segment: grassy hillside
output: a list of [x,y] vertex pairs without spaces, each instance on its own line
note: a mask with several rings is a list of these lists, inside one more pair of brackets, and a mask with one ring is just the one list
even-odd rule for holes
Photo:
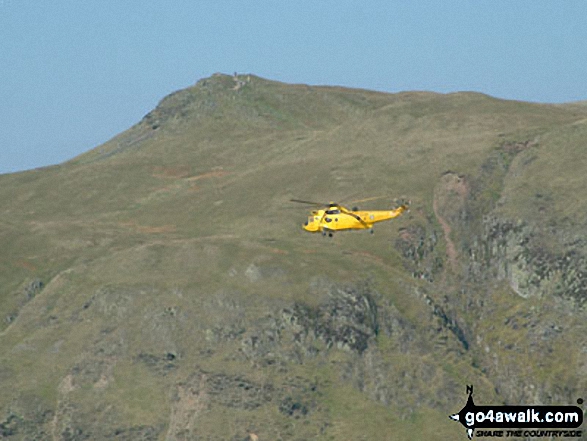
[[[464,405],[465,384],[475,384],[477,403],[574,404],[586,387],[585,302],[587,295],[584,232],[586,215],[583,132],[587,109],[580,105],[556,106],[498,100],[481,94],[383,93],[339,88],[281,84],[256,77],[216,75],[169,96],[136,125],[105,144],[59,166],[0,176],[0,385],[0,433],[9,439],[255,439],[263,440],[294,439],[454,439],[464,436],[462,427],[446,417]],[[361,232],[340,233],[329,239],[303,232],[300,226],[308,212],[288,202],[292,198],[347,202],[377,196],[382,198],[358,204],[364,209],[388,208],[397,197],[412,200],[411,213],[377,228],[374,236]]]

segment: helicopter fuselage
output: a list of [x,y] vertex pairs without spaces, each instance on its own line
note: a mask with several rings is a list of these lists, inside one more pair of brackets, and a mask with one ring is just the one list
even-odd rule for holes
[[405,205],[393,210],[363,211],[352,211],[342,207],[335,206],[324,210],[314,210],[302,227],[307,231],[312,233],[321,232],[330,232],[354,229],[372,229],[375,223],[395,218],[402,214],[407,208]]

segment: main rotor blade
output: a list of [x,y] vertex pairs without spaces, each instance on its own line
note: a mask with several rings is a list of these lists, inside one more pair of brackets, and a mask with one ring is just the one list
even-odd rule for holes
[[291,202],[301,203],[311,205],[324,207],[330,205],[327,203],[323,203],[311,201],[302,200],[294,199],[290,199]]

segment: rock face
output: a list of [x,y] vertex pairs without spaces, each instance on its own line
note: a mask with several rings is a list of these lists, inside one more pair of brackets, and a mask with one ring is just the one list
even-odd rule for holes
[[263,360],[270,365],[279,359],[283,362],[293,361],[301,363],[333,348],[340,349],[361,355],[371,345],[375,344],[375,340],[380,330],[378,307],[369,288],[363,285],[340,287],[333,285],[329,290],[328,301],[316,307],[312,307],[298,303],[264,319],[263,324],[256,329],[247,332],[241,341],[241,352],[251,360]]
[[[584,250],[576,244],[558,246],[557,252],[545,245],[544,231],[520,221],[515,222],[491,216],[483,221],[483,234],[474,239],[471,247],[465,250],[469,257],[466,274],[468,282],[478,285],[486,284],[488,289],[480,290],[472,309],[486,321],[498,319],[498,324],[477,326],[480,358],[484,360],[485,370],[503,397],[510,402],[524,401],[542,403],[573,402],[586,386],[584,373],[587,362],[584,337],[585,329],[586,271]],[[509,289],[523,300],[515,309],[507,311],[493,295],[490,287],[503,281]],[[479,332],[482,328],[485,333],[490,329],[493,335],[492,344],[487,344],[488,337]],[[496,309],[502,311],[491,316],[487,312]],[[545,371],[558,373],[544,377]]]
[[587,299],[587,263],[581,249],[575,244],[558,253],[546,249],[541,243],[540,233],[523,222],[516,222],[490,217],[483,222],[484,234],[474,242],[469,250],[470,262],[469,272],[473,277],[494,278],[507,281],[513,290],[519,295],[525,298],[533,296],[548,296],[553,295],[575,301],[580,308]]
[[319,339],[325,344],[327,348],[335,347],[362,354],[377,335],[379,330],[377,306],[368,290],[354,287],[332,288],[328,302],[315,309],[309,308],[299,304],[295,305],[293,310],[285,310],[281,312],[285,324],[290,327],[300,342]]
[[433,282],[441,272],[444,265],[444,259],[435,249],[438,243],[438,238],[436,230],[431,226],[427,227],[419,225],[414,225],[400,230],[398,238],[395,241],[395,247],[400,250],[404,259],[404,264],[413,277]]
[[[423,226],[403,230],[395,244],[406,260],[413,277],[429,281],[431,289],[423,297],[431,310],[462,344],[462,348],[470,354],[505,402],[533,402],[540,403],[573,402],[586,386],[585,315],[587,276],[584,241],[566,228],[538,224],[535,220],[509,219],[499,208],[507,198],[501,185],[517,155],[537,144],[531,141],[505,144],[494,155],[488,158],[475,176],[463,177],[449,171],[443,175],[436,187],[433,208],[435,219],[427,218]],[[443,298],[432,292],[435,286],[450,290]],[[492,180],[493,194],[486,194],[487,182]]]

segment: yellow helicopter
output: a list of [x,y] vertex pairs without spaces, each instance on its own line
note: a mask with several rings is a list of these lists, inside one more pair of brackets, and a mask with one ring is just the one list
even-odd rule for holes
[[335,231],[348,230],[358,230],[369,229],[372,235],[374,233],[373,226],[375,223],[396,218],[409,209],[409,203],[404,203],[397,208],[392,210],[364,211],[359,211],[357,207],[350,210],[339,204],[332,202],[325,204],[317,202],[295,199],[290,199],[291,202],[301,203],[321,207],[320,209],[313,210],[302,227],[306,231],[314,233],[321,232],[323,236],[332,237]]

